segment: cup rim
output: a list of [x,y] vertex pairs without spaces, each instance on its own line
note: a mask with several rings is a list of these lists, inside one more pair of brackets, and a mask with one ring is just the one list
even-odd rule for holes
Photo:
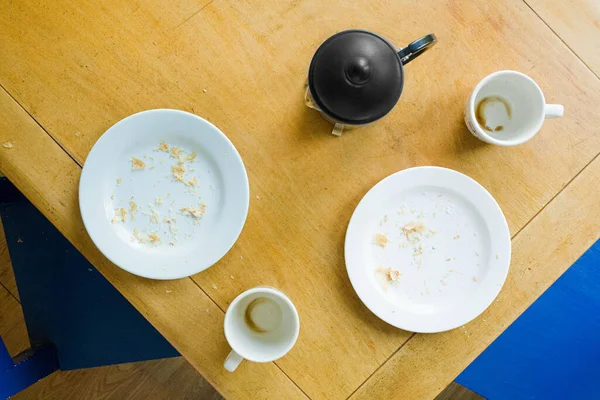
[[490,143],[502,146],[515,146],[526,142],[533,138],[540,130],[545,118],[545,115],[543,111],[537,122],[535,128],[531,130],[531,132],[513,139],[498,139],[489,135],[489,133],[482,129],[477,122],[475,111],[475,100],[479,91],[485,85],[491,80],[499,76],[508,75],[514,75],[523,78],[533,84],[541,98],[544,108],[546,104],[546,101],[543,93],[540,87],[532,78],[525,74],[514,70],[501,70],[488,75],[481,80],[474,88],[469,98],[469,115],[471,120],[474,121],[473,126],[477,133]]
[[[243,358],[249,361],[256,362],[272,362],[286,355],[293,347],[297,341],[299,334],[300,326],[299,315],[296,308],[291,300],[281,291],[275,288],[264,286],[259,286],[247,290],[238,295],[231,303],[227,309],[224,320],[224,330],[226,339],[230,347]],[[227,326],[232,317],[234,309],[238,306],[241,301],[248,296],[257,293],[268,293],[273,295],[287,304],[293,313],[293,318],[296,328],[290,341],[285,347],[283,351],[279,352],[275,356],[258,359],[249,356],[242,350],[233,345],[229,335]]]

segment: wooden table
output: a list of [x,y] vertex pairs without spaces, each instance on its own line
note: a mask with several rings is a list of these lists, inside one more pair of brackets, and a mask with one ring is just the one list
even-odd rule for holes
[[[575,11],[558,0],[468,1],[353,1],[197,0],[59,1],[5,0],[0,9],[0,143],[11,141],[13,148],[0,148],[0,169],[114,285],[224,396],[234,398],[388,398],[417,399],[434,397],[600,236],[600,134],[600,79],[598,7],[590,0],[579,0],[583,7]],[[247,167],[251,189],[251,206],[246,226],[236,245],[217,265],[188,279],[166,282],[142,279],[120,270],[99,253],[85,232],[78,209],[77,192],[81,166],[97,138],[116,121],[143,109],[178,108],[203,116],[219,126],[237,146]],[[361,196],[376,182],[395,171],[417,165],[439,165],[459,170],[478,180],[498,200],[508,220],[513,240],[513,261],[508,279],[498,299],[484,314],[464,327],[440,334],[415,334],[394,328],[376,318],[359,301],[348,280],[342,256],[346,225]],[[402,100],[384,120],[336,138],[329,134],[332,126],[303,105],[304,80],[311,57],[318,45],[333,33],[348,28],[366,28],[381,34],[400,47],[426,33],[435,32],[440,43],[409,66]],[[563,103],[566,117],[547,122],[534,140],[513,149],[484,145],[468,133],[462,121],[462,106],[471,89],[482,77],[501,68],[524,71],[539,83],[549,102]],[[279,287],[293,299],[301,315],[301,335],[292,352],[274,364],[245,363],[232,375],[221,367],[229,349],[222,332],[223,316],[229,302],[243,290],[261,283]],[[596,35],[584,44],[579,37],[592,32]]]

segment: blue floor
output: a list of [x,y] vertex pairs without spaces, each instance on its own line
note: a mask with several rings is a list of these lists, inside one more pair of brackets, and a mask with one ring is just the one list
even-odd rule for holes
[[461,374],[455,381],[490,400],[503,399],[517,400],[522,399],[566,400],[575,399],[600,399],[600,242],[599,240]]

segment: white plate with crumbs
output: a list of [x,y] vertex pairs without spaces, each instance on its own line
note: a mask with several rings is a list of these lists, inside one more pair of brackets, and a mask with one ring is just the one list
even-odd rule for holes
[[224,133],[207,121],[193,114],[176,110],[159,109],[141,112],[123,119],[105,132],[90,151],[81,174],[79,190],[80,209],[85,227],[94,243],[105,256],[118,266],[131,273],[152,279],[175,279],[189,276],[208,268],[224,256],[234,244],[240,234],[246,219],[249,203],[249,186],[246,171],[239,153]]
[[497,202],[479,183],[459,172],[439,167],[417,167],[398,172],[377,183],[361,200],[353,214],[348,227],[345,242],[345,259],[348,273],[353,287],[364,304],[381,319],[392,325],[405,330],[424,333],[445,331],[461,326],[475,318],[485,310],[497,296],[506,278],[510,264],[511,244],[507,222]]

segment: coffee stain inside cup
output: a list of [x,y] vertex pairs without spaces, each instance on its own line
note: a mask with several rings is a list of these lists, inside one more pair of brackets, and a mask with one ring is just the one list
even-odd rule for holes
[[512,112],[508,101],[501,97],[497,96],[488,96],[481,99],[476,106],[475,113],[476,118],[477,122],[481,127],[487,131],[492,132],[498,132],[504,129],[504,125],[498,125],[493,128],[488,126],[488,122],[484,114],[484,110],[488,107],[497,104],[503,104],[507,118],[510,120]]
[[244,319],[247,326],[253,331],[259,333],[265,333],[273,330],[277,328],[281,321],[281,310],[278,304],[274,301],[265,297],[260,297],[251,301],[247,307],[244,314]]

